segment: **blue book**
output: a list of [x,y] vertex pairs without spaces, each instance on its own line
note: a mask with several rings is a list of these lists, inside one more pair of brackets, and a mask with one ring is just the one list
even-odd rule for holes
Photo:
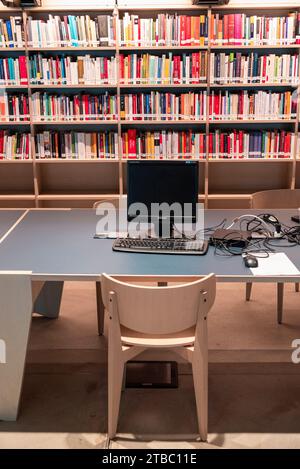
[[13,37],[11,25],[10,20],[6,20],[5,22],[7,31],[7,33],[9,41],[9,47],[14,47],[13,41]]

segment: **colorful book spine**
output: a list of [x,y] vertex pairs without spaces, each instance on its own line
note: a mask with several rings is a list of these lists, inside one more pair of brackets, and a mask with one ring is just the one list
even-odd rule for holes
[[12,16],[8,19],[4,20],[5,19],[0,19],[0,48],[24,48],[24,36],[22,18],[19,16]]
[[29,107],[28,96],[25,94],[20,94],[12,95],[5,93],[0,94],[0,122],[21,122],[30,120]]
[[106,93],[97,95],[81,94],[68,96],[64,95],[57,95],[37,92],[32,94],[33,121],[51,121],[49,122],[59,121],[69,122],[76,121],[105,120],[114,120],[118,118],[117,101],[117,96]]
[[204,50],[199,52],[176,54],[170,53],[159,56],[148,54],[127,54],[129,55],[120,54],[119,73],[121,84],[160,84],[165,85],[172,84],[197,84],[206,83],[207,54]]
[[0,85],[4,86],[23,85],[28,85],[27,69],[26,60],[26,56],[20,56],[17,58],[10,57],[8,58],[0,58]]
[[92,18],[88,15],[82,16],[68,15],[61,17],[57,15],[49,15],[48,19],[35,19],[30,16],[28,17],[27,28],[28,43],[29,47],[113,47],[116,43],[116,30],[115,19],[110,15],[102,15]]
[[206,159],[206,135],[203,133],[197,133],[190,130],[186,131],[173,131],[169,130],[153,132],[149,131],[138,131],[135,129],[130,129],[122,134],[122,151],[123,159]]
[[238,14],[225,14],[213,13],[211,16],[211,23],[210,27],[211,33],[211,44],[215,46],[230,45],[257,46],[255,45],[290,45],[300,43],[300,14],[293,12],[286,16],[262,16],[254,15],[250,16],[246,14],[236,13]]
[[118,158],[119,151],[118,146],[118,134],[112,131],[102,132],[67,132],[45,131],[35,135],[35,141],[36,159],[72,159],[79,160],[102,159],[114,159]]
[[211,121],[218,120],[253,120],[257,119],[264,120],[286,120],[295,119],[297,114],[297,93],[289,91],[283,92],[259,91],[255,92],[243,91],[233,93],[227,90],[222,91],[212,91],[209,97],[209,118]]
[[158,14],[156,18],[141,18],[137,15],[132,15],[125,13],[123,17],[119,19],[119,45],[124,46],[146,47],[149,46],[206,46],[208,43],[208,17],[205,15],[195,16],[171,14]]
[[249,54],[245,54],[240,52],[222,53],[211,52],[210,73],[211,84],[253,84],[257,83],[264,84],[282,84],[280,83],[297,85],[299,82],[299,54],[285,54],[279,55],[273,54],[265,55],[261,55],[257,52],[253,52]]
[[130,120],[165,120],[174,121],[183,120],[204,121],[206,118],[206,92],[193,93],[193,92],[180,94],[153,92],[148,93],[132,94],[126,94],[122,95],[121,104],[121,119]]
[[0,160],[22,160],[31,158],[31,137],[29,133],[12,133],[8,131],[4,130],[0,130]]
[[107,84],[112,85],[117,85],[117,70],[115,57],[93,57],[89,55],[75,56],[65,56],[45,57],[41,54],[35,54],[30,57],[29,65],[30,69],[30,80],[31,84],[57,85],[78,85],[82,84],[89,85],[103,85]]
[[255,131],[251,132],[240,130],[235,130],[226,132],[217,130],[209,133],[208,142],[209,149],[208,153],[209,159],[250,159],[254,158],[275,159],[289,159],[293,158],[294,147],[296,140],[296,135],[291,132],[281,130],[267,131]]

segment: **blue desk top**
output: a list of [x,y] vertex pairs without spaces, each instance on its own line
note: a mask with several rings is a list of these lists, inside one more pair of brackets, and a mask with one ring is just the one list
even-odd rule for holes
[[[56,277],[64,278],[85,276],[94,277],[104,272],[111,274],[151,275],[203,275],[213,272],[218,276],[226,278],[252,276],[251,271],[245,267],[241,256],[225,257],[216,255],[213,247],[209,247],[209,252],[204,256],[183,256],[155,254],[141,254],[113,252],[112,248],[113,240],[93,239],[99,219],[94,210],[75,210],[46,210],[30,211],[17,227],[13,231],[0,245],[0,270],[27,270],[49,279]],[[205,226],[215,226],[226,217],[228,221],[239,215],[244,214],[245,210],[208,210],[205,215]],[[300,246],[288,248],[279,248],[278,250],[286,253],[300,271]],[[296,211],[276,210],[278,217],[287,224],[292,225],[290,218]]]
[[0,240],[14,224],[22,215],[25,211],[23,210],[0,210]]

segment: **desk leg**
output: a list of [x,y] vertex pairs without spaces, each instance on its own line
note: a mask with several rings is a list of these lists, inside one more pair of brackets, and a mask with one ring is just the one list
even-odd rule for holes
[[31,284],[30,275],[4,275],[3,279],[1,275],[0,294],[0,420],[9,421],[15,421],[17,418],[22,386],[27,347],[32,314],[32,305]]
[[97,310],[98,329],[98,333],[99,336],[103,335],[104,327],[104,322],[105,310],[104,305],[102,299],[101,287],[101,283],[100,282],[96,282],[96,290]]
[[284,283],[277,283],[277,320],[278,324],[282,324],[283,306],[284,286]]
[[46,282],[42,288],[34,304],[33,311],[36,313],[51,319],[55,319],[58,318],[60,309],[61,301],[63,290],[64,282],[54,281],[56,282]]

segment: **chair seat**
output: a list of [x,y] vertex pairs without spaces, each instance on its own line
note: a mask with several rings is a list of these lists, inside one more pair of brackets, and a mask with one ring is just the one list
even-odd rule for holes
[[123,326],[121,326],[121,338],[122,344],[127,345],[158,348],[180,347],[184,346],[193,345],[195,340],[195,327],[190,328],[185,330],[178,333],[170,334],[152,335],[144,334],[134,331]]

